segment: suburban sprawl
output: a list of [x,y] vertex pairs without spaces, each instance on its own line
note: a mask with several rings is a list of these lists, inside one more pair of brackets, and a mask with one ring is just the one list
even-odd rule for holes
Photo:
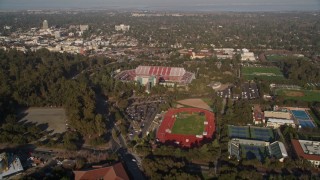
[[139,11],[75,10],[29,10],[13,12],[5,11],[0,13],[0,179],[135,179],[139,180],[148,179],[320,179],[320,12],[228,12],[204,13]]

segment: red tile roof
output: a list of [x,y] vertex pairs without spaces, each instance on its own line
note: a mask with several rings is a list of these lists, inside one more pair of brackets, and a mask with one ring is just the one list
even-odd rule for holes
[[305,154],[298,140],[292,139],[291,141],[297,155],[301,158],[303,158],[309,160],[313,160],[320,161],[320,157],[319,155],[309,154]]
[[111,180],[129,180],[129,178],[124,168],[121,163],[118,163],[112,166],[95,169],[84,171],[74,171],[75,176],[75,180],[94,180],[98,179]]

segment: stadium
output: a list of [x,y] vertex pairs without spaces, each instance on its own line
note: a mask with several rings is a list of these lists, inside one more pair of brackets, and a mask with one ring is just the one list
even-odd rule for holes
[[140,83],[141,85],[145,85],[149,84],[152,86],[157,85],[155,84],[161,83],[165,85],[172,85],[176,83],[183,85],[189,84],[194,78],[195,80],[195,74],[190,72],[187,72],[184,68],[176,67],[151,66],[139,66],[135,69],[127,70],[122,71],[114,77],[122,81],[136,81]]
[[215,131],[215,124],[214,113],[207,110],[196,108],[180,108],[176,109],[169,109],[164,118],[159,128],[157,134],[157,140],[163,143],[169,142],[173,142],[177,144],[182,147],[190,147],[195,146],[205,139],[208,140],[212,138]]

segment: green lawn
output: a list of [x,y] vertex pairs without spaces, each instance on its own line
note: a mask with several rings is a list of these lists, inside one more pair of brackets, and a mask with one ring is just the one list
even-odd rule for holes
[[285,56],[287,55],[276,54],[272,54],[270,55],[266,55],[266,59],[271,62],[281,61],[284,60],[288,59],[295,60],[297,59],[310,60],[306,57],[298,57],[291,55]]
[[199,115],[199,113],[191,113],[193,114],[187,113],[180,113],[176,115],[178,116],[177,117],[173,126],[172,131],[173,134],[195,135],[202,135],[204,130],[204,121],[206,120],[205,115]]
[[285,59],[287,56],[280,55],[274,54],[272,55],[266,55],[266,59],[269,61],[277,61]]
[[263,78],[261,79],[271,80],[284,79],[284,77],[279,68],[275,67],[243,67],[242,70],[242,75],[248,80],[252,80],[256,77]]
[[[307,90],[290,90],[280,89],[276,91],[277,95],[280,96],[284,97],[286,99],[297,100],[311,102],[320,102],[320,91],[314,90],[315,91]],[[297,94],[296,96],[294,95]]]

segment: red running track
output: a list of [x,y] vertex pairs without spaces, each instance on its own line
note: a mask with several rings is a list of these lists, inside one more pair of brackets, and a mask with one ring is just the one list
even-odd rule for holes
[[[159,128],[157,133],[157,137],[160,142],[164,143],[167,141],[174,141],[183,147],[191,147],[191,146],[200,142],[205,138],[207,139],[211,139],[212,138],[215,131],[215,122],[214,113],[211,112],[207,110],[196,108],[180,108],[176,109],[169,109],[164,118]],[[196,137],[196,135],[195,135],[173,134],[169,132],[166,132],[167,129],[171,130],[173,126],[176,119],[174,115],[181,112],[189,112],[194,113],[194,112],[198,113],[202,112],[206,115],[206,120],[208,123],[206,126],[204,123],[204,131],[208,134],[201,137]]]

